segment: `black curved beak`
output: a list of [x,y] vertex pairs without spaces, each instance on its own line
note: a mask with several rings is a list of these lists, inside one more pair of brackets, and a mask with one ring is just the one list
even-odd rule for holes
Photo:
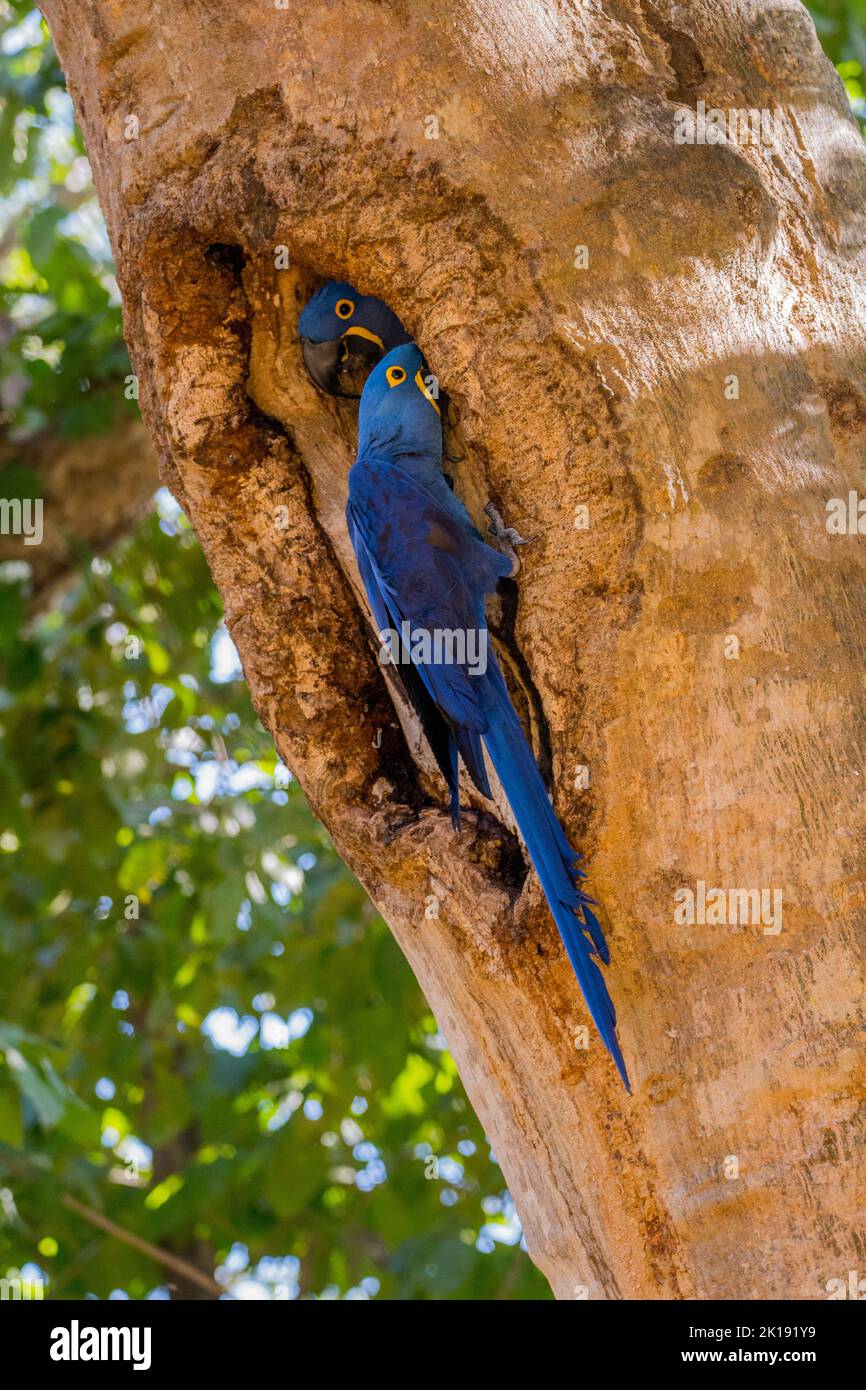
[[384,354],[379,339],[375,341],[350,331],[341,338],[317,343],[302,336],[300,340],[303,358],[310,377],[318,388],[332,395],[350,399],[359,399],[368,375]]
[[343,354],[343,346],[340,340],[325,341],[317,343],[302,336],[300,340],[302,355],[306,368],[313,383],[321,390],[333,395],[339,396],[345,394],[340,387],[340,365]]

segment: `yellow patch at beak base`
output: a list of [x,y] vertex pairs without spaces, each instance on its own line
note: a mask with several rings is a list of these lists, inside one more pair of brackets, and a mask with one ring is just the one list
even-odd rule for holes
[[384,352],[384,344],[381,338],[365,328],[358,326],[352,326],[341,336],[344,338],[350,336],[358,336],[372,342],[376,345]]
[[441,413],[439,405],[424,381],[421,372],[420,367],[414,379],[418,388],[424,396],[434,408],[439,415]]

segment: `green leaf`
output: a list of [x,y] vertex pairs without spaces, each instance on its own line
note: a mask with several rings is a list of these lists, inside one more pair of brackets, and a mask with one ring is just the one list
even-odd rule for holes
[[0,1077],[0,1142],[18,1148],[22,1147],[23,1139],[23,1122],[20,1093]]

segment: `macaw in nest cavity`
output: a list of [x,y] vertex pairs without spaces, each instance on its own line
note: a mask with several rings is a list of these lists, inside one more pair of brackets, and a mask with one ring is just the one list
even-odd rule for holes
[[360,395],[366,373],[391,349],[411,340],[399,319],[384,302],[374,297],[361,294],[346,282],[329,282],[314,294],[303,309],[298,326],[302,353],[308,373],[316,386],[332,395],[355,397]]

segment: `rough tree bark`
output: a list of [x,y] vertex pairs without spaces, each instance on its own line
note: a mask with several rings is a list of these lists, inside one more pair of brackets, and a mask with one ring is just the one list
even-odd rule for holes
[[[143,0],[133,8],[100,0],[43,0],[87,140],[117,259],[128,337],[165,480],[187,509],[218,583],[257,708],[337,844],[389,921],[435,1011],[518,1204],[531,1254],[561,1297],[825,1297],[826,1281],[866,1262],[864,1155],[864,540],[827,532],[825,503],[863,485],[866,155],[840,86],[799,3],[643,0],[441,0],[434,8],[405,2]],[[456,484],[477,517],[490,496],[533,543],[498,630],[541,756],[549,755],[558,810],[587,857],[612,947],[610,979],[636,1095],[629,1101],[596,1038],[578,1046],[586,1014],[538,891],[502,814],[481,806],[455,838],[428,762],[397,724],[360,601],[341,514],[355,431],[354,406],[320,397],[303,378],[294,332],[299,306],[318,279],[335,275],[385,298],[413,330],[459,410],[465,449]],[[674,891],[697,885],[783,890],[783,927],[674,925]],[[776,111],[776,147],[674,143],[676,109],[706,106]]]

